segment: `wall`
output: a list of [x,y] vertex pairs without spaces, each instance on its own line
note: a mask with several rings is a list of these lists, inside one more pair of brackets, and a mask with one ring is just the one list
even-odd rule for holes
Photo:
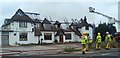
[[[32,43],[37,44],[38,42],[38,37],[36,36],[34,36],[34,32],[25,32],[28,33],[27,38],[29,40],[25,41],[19,41],[19,34],[23,32],[10,32],[9,35],[9,45],[13,45],[12,46],[17,44],[15,43],[24,44],[28,44]],[[16,36],[14,36],[14,33],[16,33]]]
[[27,26],[27,28],[19,28],[19,22],[12,22],[10,25],[11,30],[18,31],[32,31],[32,28],[34,28],[34,24],[33,23],[29,23],[28,21]]
[[80,42],[80,40],[81,40],[77,34],[73,33],[73,37],[75,42]]
[[[34,25],[30,23],[27,23],[27,28],[19,28],[19,22],[12,22],[10,25],[11,30],[14,30],[14,32],[10,32],[9,35],[9,45],[16,45],[16,43],[24,44],[37,43],[38,43],[38,37],[36,36],[34,36],[34,32],[32,32],[32,27],[33,29]],[[19,41],[19,33],[21,33],[24,32],[28,33],[28,38],[27,36],[28,40],[26,41]],[[14,36],[14,33],[16,33],[16,36]]]
[[85,26],[81,28],[79,28],[79,30],[81,33],[86,32],[90,34],[88,35],[92,38],[90,39],[93,39],[93,32],[92,27],[89,27],[89,30],[86,30],[85,27]]

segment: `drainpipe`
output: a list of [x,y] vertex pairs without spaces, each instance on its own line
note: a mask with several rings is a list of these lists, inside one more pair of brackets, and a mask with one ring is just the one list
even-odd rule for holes
[[40,36],[38,36],[38,46],[40,43]]
[[43,38],[41,38],[41,43],[42,45]]

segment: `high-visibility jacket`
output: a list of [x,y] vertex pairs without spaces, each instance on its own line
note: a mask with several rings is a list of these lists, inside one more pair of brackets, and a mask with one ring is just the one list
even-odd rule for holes
[[105,39],[106,42],[111,42],[111,35],[107,35]]
[[99,34],[97,37],[97,43],[101,43],[102,38]]
[[90,38],[88,42],[91,43],[92,43],[93,40],[91,39]]
[[87,36],[83,36],[83,38],[81,40],[81,44],[87,44]]

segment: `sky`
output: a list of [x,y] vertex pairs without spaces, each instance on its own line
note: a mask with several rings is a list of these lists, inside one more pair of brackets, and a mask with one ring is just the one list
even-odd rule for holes
[[[99,21],[104,22],[108,22],[108,19],[104,17],[97,14],[90,13],[88,10],[89,7],[94,7],[95,9],[95,11],[100,12],[107,15],[115,18],[118,19],[118,1],[120,0],[84,0],[86,1],[80,0],[19,0],[21,1],[17,0],[0,0],[0,26],[3,24],[5,18],[11,18],[19,8],[21,9],[25,12],[33,12],[38,13],[40,14],[40,18],[43,19],[45,17],[49,18],[49,16],[53,19],[51,20],[55,20],[64,21],[65,17],[68,21],[71,21],[71,19],[78,19],[78,20],[82,18],[84,18],[84,16],[86,16],[88,20],[88,22],[92,24],[95,23],[96,26],[101,22]],[[118,30],[118,27],[116,23],[115,25],[117,28]]]

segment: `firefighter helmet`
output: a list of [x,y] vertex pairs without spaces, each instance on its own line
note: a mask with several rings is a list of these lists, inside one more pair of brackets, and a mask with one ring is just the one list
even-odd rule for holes
[[109,34],[109,32],[106,32],[106,34]]
[[99,32],[96,34],[101,35],[101,33]]
[[88,32],[83,32],[83,35],[86,35],[87,33]]

